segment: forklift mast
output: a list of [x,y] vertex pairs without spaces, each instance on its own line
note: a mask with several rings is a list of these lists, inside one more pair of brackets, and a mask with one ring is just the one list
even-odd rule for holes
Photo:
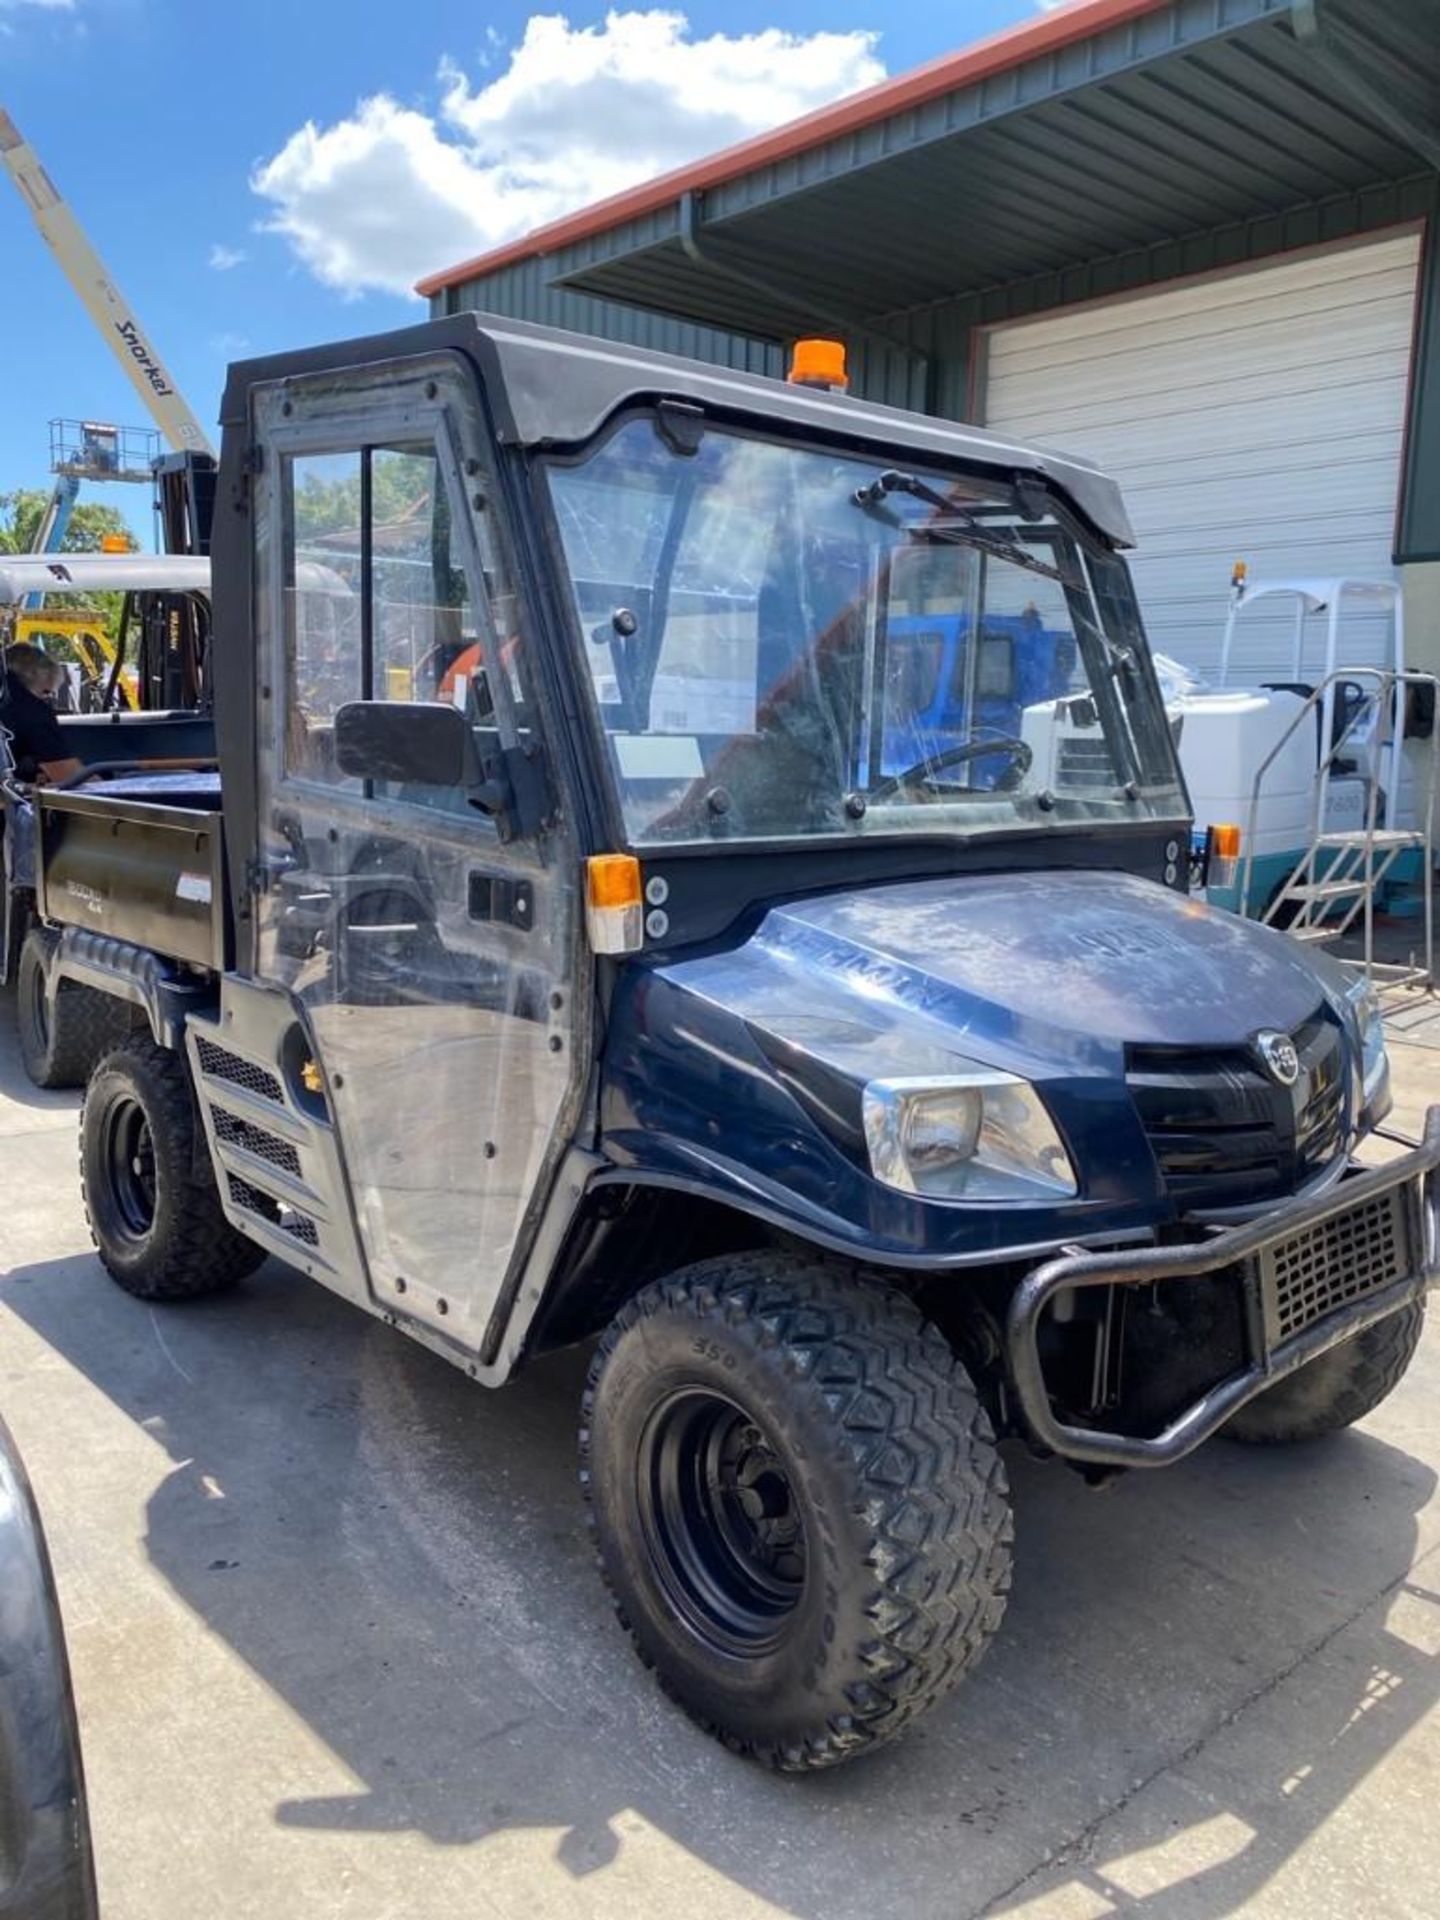
[[153,464],[163,549],[168,554],[208,555],[216,485],[217,463],[210,454],[190,451],[160,456]]

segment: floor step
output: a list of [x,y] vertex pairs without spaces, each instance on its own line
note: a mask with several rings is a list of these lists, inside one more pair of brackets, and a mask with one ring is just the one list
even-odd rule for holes
[[1424,846],[1424,835],[1416,831],[1396,829],[1377,829],[1371,834],[1363,830],[1323,833],[1313,843],[1316,848],[1339,849],[1364,849],[1368,846],[1374,850],[1389,852]]
[[1338,925],[1332,927],[1321,925],[1319,926],[1292,926],[1285,930],[1290,938],[1302,943],[1316,943],[1338,939],[1344,930]]
[[1363,876],[1352,879],[1290,885],[1285,888],[1282,896],[1284,900],[1311,902],[1329,901],[1364,894],[1369,884]]

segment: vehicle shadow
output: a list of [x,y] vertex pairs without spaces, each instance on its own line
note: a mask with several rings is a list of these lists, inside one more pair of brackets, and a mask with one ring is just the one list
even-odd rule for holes
[[[153,1339],[147,1309],[106,1284],[89,1256],[21,1266],[0,1282],[2,1302],[168,1449],[175,1465],[150,1498],[146,1549],[168,1584],[365,1784],[352,1795],[280,1801],[275,1819],[293,1831],[419,1832],[441,1847],[468,1846],[510,1829],[559,1829],[554,1889],[536,1895],[535,1910],[605,1915],[634,1905],[634,1888],[605,1881],[639,1819],[706,1867],[713,1912],[729,1911],[713,1876],[734,1882],[737,1913],[760,1900],[805,1920],[845,1920],[887,1907],[935,1919],[1021,1911],[1046,1889],[1083,1887],[1129,1912],[1217,1919],[1241,1906],[1440,1699],[1440,1657],[1390,1631],[1367,1606],[1406,1579],[1435,1477],[1423,1463],[1366,1433],[1274,1454],[1213,1446],[1167,1474],[1133,1476],[1097,1497],[1063,1469],[1012,1456],[1019,1545],[1014,1598],[1003,1633],[977,1674],[903,1743],[833,1774],[780,1780],[732,1758],[687,1724],[628,1653],[595,1579],[575,1483],[574,1426],[584,1355],[558,1355],[496,1395],[331,1296],[272,1265],[231,1295],[161,1312]],[[1304,1711],[1248,1767],[1216,1767],[1193,1802],[1196,1828],[1229,1804],[1251,1839],[1153,1897],[1122,1900],[1087,1853],[1088,1836],[1114,1806],[1127,1805],[1127,1850],[1176,1841],[1174,1798],[1150,1816],[1140,1786],[1207,1743],[1345,1627],[1363,1636],[1363,1659],[1309,1668]]]

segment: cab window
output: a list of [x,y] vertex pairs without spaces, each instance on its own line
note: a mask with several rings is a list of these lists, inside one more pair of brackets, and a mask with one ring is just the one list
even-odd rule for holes
[[[491,553],[482,549],[483,579],[471,580],[453,527],[451,503],[435,444],[426,440],[289,456],[284,460],[285,574],[283,765],[286,777],[358,792],[365,783],[339,772],[334,757],[334,715],[341,705],[356,700],[448,702],[465,710],[478,725],[493,721],[494,703],[485,663],[497,656],[515,684],[514,634],[496,634],[495,610],[513,626],[512,600]],[[392,788],[372,781],[365,789],[374,796],[452,812],[463,806],[463,797],[438,786]]]

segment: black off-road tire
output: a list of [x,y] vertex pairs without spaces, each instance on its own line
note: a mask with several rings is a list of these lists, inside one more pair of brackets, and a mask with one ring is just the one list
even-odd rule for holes
[[186,1068],[180,1055],[138,1036],[103,1057],[89,1080],[81,1115],[80,1162],[84,1203],[91,1234],[106,1270],[122,1289],[146,1301],[173,1301],[212,1293],[230,1286],[263,1263],[265,1251],[236,1231],[224,1216],[209,1165]]
[[685,1711],[734,1751],[784,1771],[829,1766],[898,1735],[973,1666],[1000,1623],[1010,1582],[1013,1528],[1004,1469],[973,1384],[941,1333],[899,1292],[844,1268],[767,1253],[708,1259],[646,1289],[624,1308],[599,1344],[584,1393],[581,1469],[603,1576],[640,1656]]
[[1243,1407],[1222,1430],[1226,1437],[1248,1444],[1275,1445],[1313,1439],[1348,1427],[1375,1409],[1397,1386],[1414,1356],[1424,1325],[1424,1302],[1418,1302],[1380,1321],[1323,1354]]
[[132,1031],[133,1019],[130,1006],[111,995],[66,979],[59,982],[53,997],[47,992],[46,977],[51,937],[42,927],[31,927],[22,945],[16,976],[16,1020],[22,1064],[31,1082],[43,1090],[82,1087],[98,1060]]

